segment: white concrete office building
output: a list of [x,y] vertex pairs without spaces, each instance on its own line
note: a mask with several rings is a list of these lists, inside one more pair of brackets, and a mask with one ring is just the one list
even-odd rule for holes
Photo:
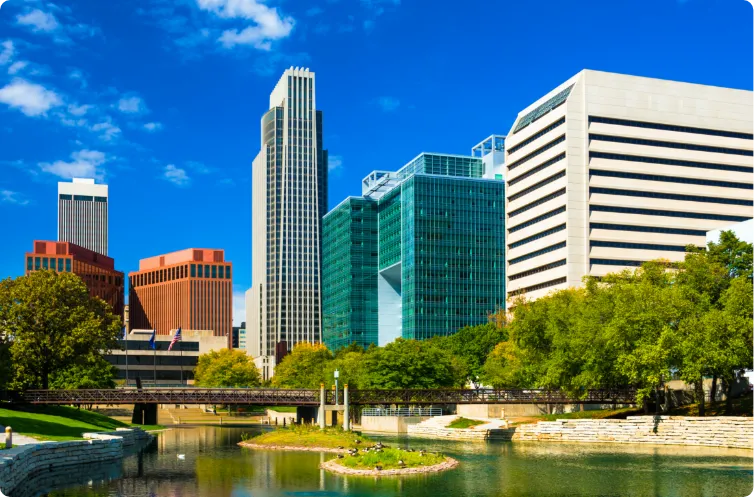
[[323,149],[322,132],[322,113],[316,109],[315,74],[307,69],[291,68],[285,71],[270,96],[269,109],[261,119],[261,149],[252,164],[252,287],[246,294],[247,336],[246,346],[266,379],[271,376],[277,360],[299,342],[321,343],[321,236],[322,218],[327,211],[327,151]]
[[108,185],[96,184],[94,179],[74,178],[71,183],[63,182],[58,182],[58,242],[70,242],[103,255],[108,255]]
[[558,289],[582,285],[584,275],[601,275],[639,266],[652,259],[683,260],[686,245],[705,246],[707,232],[752,218],[752,92],[747,91],[594,71],[585,69],[520,112],[506,138],[506,171],[507,289],[509,306],[512,298],[523,293],[530,301]]

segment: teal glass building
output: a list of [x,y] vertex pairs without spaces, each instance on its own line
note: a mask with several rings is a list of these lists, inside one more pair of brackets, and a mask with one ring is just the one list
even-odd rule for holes
[[505,306],[505,278],[504,181],[484,179],[485,165],[480,158],[451,155],[422,153],[397,172],[375,171],[362,181],[362,197],[349,197],[327,214],[323,222],[323,338],[327,346],[334,350],[352,343],[384,345],[399,337],[421,339],[450,334],[465,326],[487,323],[488,315]]

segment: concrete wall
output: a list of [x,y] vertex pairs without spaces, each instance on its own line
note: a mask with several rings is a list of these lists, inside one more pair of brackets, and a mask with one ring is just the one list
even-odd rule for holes
[[88,440],[63,442],[42,442],[35,444],[25,445],[0,452],[0,492],[7,494],[11,493],[29,478],[33,477],[44,471],[51,471],[67,466],[83,465],[118,459],[123,456],[123,447],[151,439],[151,435],[138,429],[121,429],[113,432],[83,434]]
[[[612,409],[614,406],[610,404],[601,405],[597,404],[553,404],[549,405],[543,404],[502,404],[468,405],[458,404],[456,408],[456,414],[466,417],[498,419],[525,416],[537,416],[545,414],[574,412],[584,410]],[[626,405],[618,404],[617,408],[629,407]]]
[[416,425],[409,425],[407,433],[413,437],[436,439],[465,440],[475,441],[498,440],[511,440],[514,430],[512,429],[491,429],[487,430],[471,429],[455,429],[432,426]]
[[429,418],[414,416],[410,417],[400,416],[362,416],[361,421],[361,430],[367,432],[396,433],[408,433],[408,427],[417,424]]
[[715,417],[631,416],[624,420],[593,420],[589,419],[571,420],[562,420],[517,426],[512,439],[522,441],[551,441],[597,443],[635,443],[681,445],[695,445],[752,449],[752,438],[754,434],[754,425],[751,418],[741,417]]

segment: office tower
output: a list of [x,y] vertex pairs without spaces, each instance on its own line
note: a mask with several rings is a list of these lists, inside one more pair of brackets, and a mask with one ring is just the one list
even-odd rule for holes
[[477,157],[482,159],[484,166],[483,178],[488,179],[504,180],[505,174],[504,168],[505,158],[505,136],[499,135],[492,135],[487,138],[472,148],[472,156]]
[[70,242],[103,255],[108,255],[108,186],[95,184],[93,179],[73,178],[72,183],[58,182],[58,242]]
[[159,335],[167,335],[179,327],[186,329],[212,331],[214,335],[226,337],[227,348],[231,346],[232,332],[232,264],[224,259],[224,250],[190,248],[175,252],[140,260],[138,271],[129,273],[129,321],[130,329],[155,329]]
[[321,342],[321,236],[321,225],[327,202],[327,154],[322,145],[322,113],[316,109],[315,74],[307,69],[291,68],[286,70],[270,95],[269,109],[261,118],[261,150],[253,161],[252,188],[252,287],[247,294],[247,346],[266,379],[271,376],[275,365],[281,358],[280,350],[288,351],[298,342]]
[[586,70],[582,71],[520,112],[506,138],[507,202],[507,280],[508,299],[524,293],[531,300],[558,289],[580,286],[585,275],[599,276],[637,266],[652,259],[683,260],[686,245],[705,246],[705,232],[752,218],[752,93],[747,91]]
[[26,275],[33,271],[50,269],[60,272],[71,272],[79,276],[83,281],[92,297],[99,297],[110,305],[114,314],[120,317],[124,316],[124,290],[123,273],[114,269],[114,259],[69,242],[41,241],[35,240],[32,252],[26,253]]
[[[353,343],[365,345],[372,343],[383,345],[397,338],[423,339],[455,333],[461,327],[486,323],[489,315],[505,306],[504,181],[484,180],[484,164],[481,158],[441,154],[422,153],[396,172],[374,171],[362,181],[362,197],[348,198],[326,215],[324,220],[323,271],[324,341],[333,349]],[[378,319],[375,325],[372,303],[377,295]]]

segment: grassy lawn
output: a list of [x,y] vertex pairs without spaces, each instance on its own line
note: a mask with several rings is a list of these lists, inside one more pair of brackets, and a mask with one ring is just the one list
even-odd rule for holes
[[296,413],[298,409],[294,406],[271,406],[269,407],[261,407],[260,410],[265,411],[268,409],[283,413]]
[[481,425],[486,423],[484,421],[468,419],[469,418],[459,417],[451,422],[447,427],[453,429],[466,429],[471,428],[475,426]]
[[294,425],[289,427],[279,427],[273,431],[261,434],[251,438],[244,437],[244,440],[254,444],[276,446],[318,447],[327,448],[343,447],[348,448],[363,447],[371,442],[368,438],[352,432],[346,432],[339,428],[328,428],[321,430],[318,426],[304,425]]
[[124,428],[130,425],[95,412],[62,406],[14,406],[13,410],[0,407],[0,425],[12,427],[15,433],[26,435],[42,440],[59,441],[79,439],[83,433],[101,431],[113,431],[117,428]]
[[[752,412],[754,407],[752,394],[737,398],[732,400],[732,409],[731,413],[726,413],[726,402],[724,401],[709,403],[705,403],[705,416],[752,416]],[[690,416],[699,416],[699,404],[691,404],[671,409],[667,414],[669,415]]]
[[[386,448],[381,452],[359,452],[356,456],[347,455],[339,461],[343,466],[356,469],[374,469],[379,464],[384,470],[391,469],[409,468],[423,466],[429,466],[441,463],[445,461],[445,456],[437,453],[427,453],[422,455],[418,452],[406,452],[408,451],[392,448]],[[403,461],[404,465],[399,465],[398,461]]]
[[642,409],[631,407],[630,408],[597,410],[580,411],[568,413],[552,414],[540,416],[538,420],[547,421],[553,421],[559,419],[624,419],[628,416],[639,415],[643,413]]

